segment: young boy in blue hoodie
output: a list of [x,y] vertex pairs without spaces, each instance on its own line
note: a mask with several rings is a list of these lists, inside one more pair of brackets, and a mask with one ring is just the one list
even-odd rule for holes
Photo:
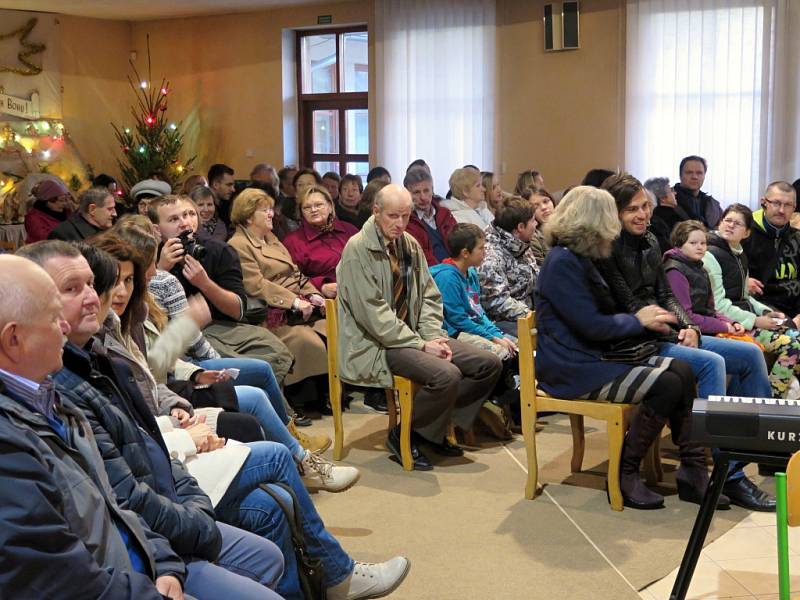
[[[448,335],[494,353],[504,361],[504,375],[498,382],[498,386],[515,395],[517,385],[513,383],[513,375],[518,373],[516,338],[503,333],[487,316],[480,303],[480,286],[477,268],[483,261],[485,253],[485,235],[477,225],[459,222],[446,238],[451,257],[430,268],[430,272],[441,294],[444,311],[444,322]],[[497,401],[486,403],[479,416],[498,438],[508,438],[507,430],[501,432],[497,426],[500,404],[508,403],[513,398],[505,398]],[[486,411],[494,413],[491,417]]]

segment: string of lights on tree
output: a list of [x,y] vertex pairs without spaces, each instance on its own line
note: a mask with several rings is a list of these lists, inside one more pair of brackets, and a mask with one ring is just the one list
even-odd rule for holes
[[160,85],[153,85],[149,43],[149,35],[147,41],[147,54],[148,70],[146,79],[141,77],[133,62],[129,60],[135,77],[127,76],[129,83],[136,97],[136,104],[131,107],[131,113],[135,121],[133,126],[120,127],[111,123],[123,155],[118,161],[124,183],[129,188],[139,181],[149,178],[156,173],[164,180],[174,187],[181,181],[186,173],[191,170],[195,157],[182,161],[180,157],[184,142],[179,123],[169,121],[166,114],[168,106],[169,82],[162,78]]
[[[47,120],[25,121],[5,121],[0,128],[0,153],[17,152],[24,152],[33,160],[40,163],[41,170],[46,171],[47,163],[58,158],[68,134],[61,120]],[[23,177],[13,173],[2,173],[0,177],[0,190]]]

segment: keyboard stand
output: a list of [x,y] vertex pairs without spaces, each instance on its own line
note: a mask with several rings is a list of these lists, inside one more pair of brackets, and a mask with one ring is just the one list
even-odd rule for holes
[[759,463],[786,467],[790,456],[755,452],[720,450],[716,453],[715,462],[708,488],[699,510],[669,600],[685,600],[686,595],[693,575],[720,495],[722,491],[731,462]]

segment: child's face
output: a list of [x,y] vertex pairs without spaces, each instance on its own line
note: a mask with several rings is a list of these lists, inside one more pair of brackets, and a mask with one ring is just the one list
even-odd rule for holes
[[707,248],[706,233],[699,230],[695,230],[690,233],[686,242],[680,248],[683,253],[689,258],[696,261],[702,260]]

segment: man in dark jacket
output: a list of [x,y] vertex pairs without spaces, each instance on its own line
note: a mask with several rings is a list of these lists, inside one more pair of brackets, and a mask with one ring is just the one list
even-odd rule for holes
[[719,202],[710,195],[701,191],[707,170],[707,163],[705,159],[699,156],[691,155],[682,159],[679,166],[681,183],[674,186],[678,206],[692,219],[698,220],[704,223],[708,229],[715,229],[721,218],[722,210]]
[[[121,506],[139,514],[153,530],[167,538],[174,551],[181,555],[187,565],[186,591],[198,598],[217,598],[227,594],[246,599],[277,598],[265,585],[277,585],[283,569],[281,551],[269,541],[231,526],[216,523],[212,502],[178,461],[171,462],[164,442],[154,418],[133,380],[131,371],[122,362],[83,348],[91,346],[91,337],[99,328],[102,312],[110,309],[110,291],[115,283],[112,276],[103,281],[103,275],[114,271],[115,261],[104,254],[111,269],[99,269],[97,278],[75,246],[55,242],[26,246],[22,254],[41,265],[54,280],[63,304],[65,318],[70,327],[64,354],[64,367],[54,377],[57,391],[71,398],[89,421],[107,473]],[[228,570],[210,563],[217,560],[228,566]],[[101,308],[98,292],[107,301]],[[247,573],[254,581],[237,573]]]
[[162,596],[182,600],[185,566],[163,538],[152,532],[135,514],[119,507],[107,478],[89,424],[64,395],[55,391],[48,374],[60,370],[63,338],[70,331],[57,290],[44,270],[19,257],[1,256],[0,261],[0,463],[0,597],[72,598],[133,599],[161,600]]
[[109,192],[108,188],[102,187],[94,187],[84,192],[79,199],[79,210],[68,219],[54,228],[47,238],[68,241],[79,241],[111,228],[116,217],[116,201],[114,195]]
[[742,244],[749,263],[750,281],[750,293],[762,296],[758,299],[786,314],[790,318],[796,318],[800,310],[800,231],[791,227],[789,220],[796,207],[796,194],[792,185],[785,181],[777,181],[769,184],[761,200],[761,209],[753,213],[754,224],[750,236]]

